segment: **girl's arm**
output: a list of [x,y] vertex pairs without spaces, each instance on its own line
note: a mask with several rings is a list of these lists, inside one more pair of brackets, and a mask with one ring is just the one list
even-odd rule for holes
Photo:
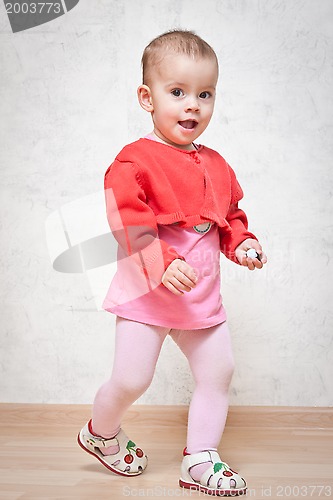
[[[237,180],[234,172],[229,165],[229,171],[231,183],[231,200],[226,219],[230,227],[226,229],[220,229],[220,246],[221,250],[229,259],[238,264],[244,265],[243,252],[245,256],[247,250],[252,247],[262,251],[255,235],[248,231],[248,221],[245,212],[238,207],[238,203],[243,197],[243,192]],[[249,246],[249,241],[252,241],[251,246]],[[254,267],[263,267],[261,265]],[[248,243],[244,242],[248,239]],[[249,267],[252,268],[252,263]]]
[[113,234],[121,248],[124,257],[130,257],[140,269],[153,288],[160,284],[163,274],[173,260],[183,258],[176,250],[158,237],[158,228],[155,215],[147,203],[143,180],[138,169],[134,163],[115,161],[106,172],[104,182],[107,216],[109,224]]

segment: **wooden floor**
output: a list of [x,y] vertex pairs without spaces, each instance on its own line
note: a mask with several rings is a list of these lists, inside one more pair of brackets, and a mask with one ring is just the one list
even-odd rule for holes
[[[134,406],[128,413],[123,423],[126,434],[145,450],[149,458],[149,466],[142,476],[127,478],[116,476],[109,472],[93,457],[81,450],[76,442],[77,433],[90,417],[90,407],[77,405],[31,405],[1,404],[0,409],[0,434],[1,438],[0,457],[0,500],[29,499],[57,499],[104,500],[130,498],[211,498],[201,493],[184,490],[178,487],[179,471],[186,434],[187,406]],[[322,499],[333,498],[333,408],[300,408],[232,407],[229,412],[227,425],[220,448],[221,457],[246,478],[248,483],[247,498],[266,499]]]

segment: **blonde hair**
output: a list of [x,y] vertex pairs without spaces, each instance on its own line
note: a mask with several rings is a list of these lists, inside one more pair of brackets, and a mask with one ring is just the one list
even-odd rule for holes
[[215,60],[218,68],[218,62],[216,54],[210,45],[192,31],[184,30],[171,30],[155,38],[148,44],[144,50],[141,62],[142,62],[142,76],[143,84],[149,84],[150,70],[159,65],[167,53],[182,54],[187,55],[195,59],[200,58],[210,58]]

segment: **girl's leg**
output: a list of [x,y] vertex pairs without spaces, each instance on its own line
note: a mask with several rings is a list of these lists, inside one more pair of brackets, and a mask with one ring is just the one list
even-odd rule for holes
[[113,369],[111,378],[98,390],[94,402],[93,409],[92,426],[94,433],[105,438],[111,438],[119,432],[123,415],[130,406],[136,400],[144,393],[151,383],[160,351],[164,340],[170,330],[166,328],[148,325],[117,317],[115,351]]
[[[184,330],[174,330],[169,333],[188,359],[195,382],[195,388],[189,410],[187,440],[187,451],[192,454],[209,449],[217,449],[219,445],[224,429],[228,410],[228,391],[234,368],[234,364],[229,329],[225,322],[210,328],[190,331]],[[199,480],[207,465],[193,467],[194,480]]]

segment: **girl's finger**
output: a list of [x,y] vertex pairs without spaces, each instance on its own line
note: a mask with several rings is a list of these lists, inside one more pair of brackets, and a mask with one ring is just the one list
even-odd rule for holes
[[173,277],[169,280],[172,285],[179,290],[188,291],[192,290],[191,289],[191,287],[186,284],[176,277]]
[[174,294],[179,296],[184,294],[185,293],[181,291],[173,285],[170,281],[165,281],[167,282],[163,283],[166,288],[171,292]]

